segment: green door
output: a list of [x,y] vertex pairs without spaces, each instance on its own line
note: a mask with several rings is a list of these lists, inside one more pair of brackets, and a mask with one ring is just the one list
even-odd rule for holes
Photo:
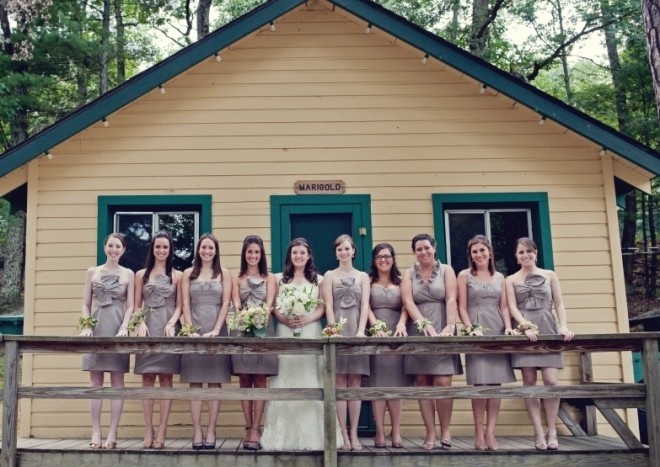
[[[321,274],[338,266],[333,245],[335,239],[342,234],[352,235],[358,251],[354,263],[356,269],[365,270],[369,269],[372,245],[370,200],[370,195],[299,195],[297,196],[271,196],[271,219],[273,271],[282,271],[284,263],[284,257],[289,243],[293,238],[304,237],[309,241],[312,248],[315,262]],[[375,431],[370,402],[364,402],[362,408],[359,423],[359,436],[373,436]]]
[[299,195],[297,196],[271,196],[272,270],[278,272],[282,271],[287,247],[292,238],[305,237],[311,244],[316,264],[321,274],[337,266],[333,245],[334,240],[341,234],[348,234],[353,237],[358,251],[354,264],[357,269],[364,270],[370,266],[370,256],[372,245],[370,195]]

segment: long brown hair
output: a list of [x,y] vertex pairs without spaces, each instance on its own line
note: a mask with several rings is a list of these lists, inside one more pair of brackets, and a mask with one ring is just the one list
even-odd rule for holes
[[291,240],[287,249],[284,270],[282,276],[282,283],[288,284],[293,280],[295,269],[291,260],[291,253],[293,248],[297,246],[301,246],[307,249],[309,256],[307,263],[305,264],[304,273],[306,280],[315,285],[318,285],[318,272],[313,257],[312,249],[309,243],[305,238],[300,237],[295,239]]
[[258,235],[250,235],[245,237],[241,253],[241,257],[239,277],[243,277],[247,272],[248,265],[245,256],[249,245],[254,244],[259,246],[261,254],[258,266],[259,273],[262,278],[268,275],[267,266],[267,260],[263,240]]
[[193,268],[190,277],[191,281],[199,277],[201,271],[202,263],[201,257],[199,252],[203,240],[208,239],[213,242],[216,250],[216,253],[212,261],[212,267],[213,269],[212,280],[219,276],[221,281],[223,280],[220,259],[219,242],[213,234],[208,233],[201,235],[197,244],[196,252],[193,263]]

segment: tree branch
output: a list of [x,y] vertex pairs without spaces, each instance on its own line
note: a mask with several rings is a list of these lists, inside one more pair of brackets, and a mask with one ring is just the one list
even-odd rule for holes
[[476,33],[474,37],[476,39],[483,38],[491,24],[494,22],[498,14],[499,10],[505,6],[510,0],[497,0],[493,7],[489,10],[488,15],[485,22],[481,25],[479,29]]

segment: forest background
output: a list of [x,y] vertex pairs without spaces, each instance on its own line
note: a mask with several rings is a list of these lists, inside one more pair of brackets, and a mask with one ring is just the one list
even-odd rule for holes
[[[660,3],[656,0],[375,0],[381,5],[650,147],[660,150]],[[128,79],[266,1],[251,0],[0,0],[0,154]],[[660,308],[660,288],[658,272],[660,213],[660,180],[654,179],[652,196],[633,189],[621,202],[620,225],[630,316]],[[11,211],[9,203],[0,197],[0,313],[22,313],[22,271],[24,248],[24,213]]]

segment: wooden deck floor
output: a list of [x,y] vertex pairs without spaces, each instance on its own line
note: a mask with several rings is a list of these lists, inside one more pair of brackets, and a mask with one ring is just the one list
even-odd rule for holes
[[[648,449],[629,450],[621,440],[600,436],[582,437],[560,436],[560,451],[537,452],[534,448],[533,437],[498,437],[499,451],[476,451],[472,437],[455,437],[451,448],[438,448],[430,452],[421,449],[422,438],[405,438],[402,449],[386,448],[373,448],[373,439],[362,439],[363,447],[362,451],[338,452],[338,465],[347,467],[416,466],[508,466],[522,462],[526,466],[649,466]],[[164,450],[145,449],[141,439],[121,439],[116,450],[91,450],[88,445],[88,440],[76,439],[19,439],[19,467],[48,466],[122,466],[158,467],[191,466],[225,466],[229,465],[259,467],[281,466],[292,467],[323,466],[323,452],[295,451],[277,452],[261,451],[255,452],[242,449],[239,439],[219,439],[215,450],[193,451],[189,439],[169,439]]]

